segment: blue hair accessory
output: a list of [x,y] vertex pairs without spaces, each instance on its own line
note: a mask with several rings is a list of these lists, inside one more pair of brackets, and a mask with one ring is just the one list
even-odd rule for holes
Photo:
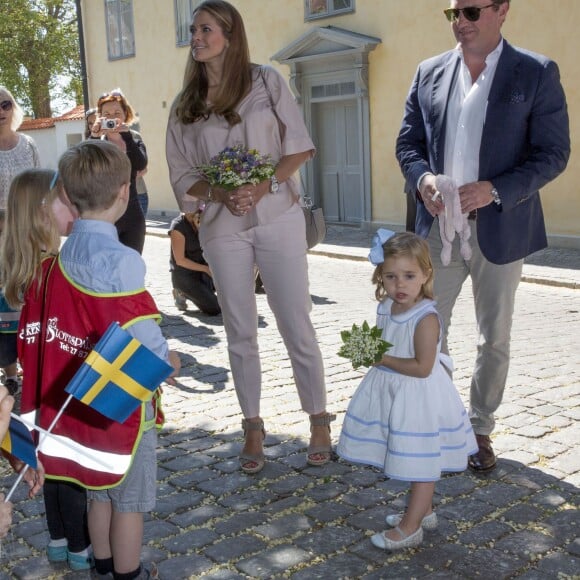
[[376,266],[384,262],[384,257],[383,244],[395,235],[395,232],[384,228],[379,228],[373,237],[370,251],[368,258],[371,263]]

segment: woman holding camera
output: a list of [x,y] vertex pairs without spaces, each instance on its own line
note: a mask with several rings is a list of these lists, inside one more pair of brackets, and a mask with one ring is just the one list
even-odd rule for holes
[[131,164],[130,197],[126,213],[115,223],[121,243],[142,253],[145,239],[145,219],[139,202],[136,181],[137,174],[147,167],[147,152],[141,136],[135,131],[130,130],[129,126],[137,120],[136,114],[119,88],[101,95],[97,103],[97,117],[92,127],[91,137],[110,141],[126,152]]

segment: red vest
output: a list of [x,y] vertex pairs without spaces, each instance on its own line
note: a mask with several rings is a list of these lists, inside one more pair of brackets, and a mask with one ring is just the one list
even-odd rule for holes
[[[75,285],[62,270],[57,258],[47,258],[42,263],[42,279],[32,285],[26,294],[18,332],[18,355],[24,370],[22,388],[21,415],[45,430],[49,428],[68,396],[64,389],[87,355],[111,323],[115,320],[124,328],[142,319],[161,319],[151,294],[144,290],[106,294],[93,293]],[[128,470],[143,430],[153,427],[154,421],[145,422],[145,405],[153,405],[156,411],[159,400],[157,394],[152,402],[140,405],[123,424],[113,421],[73,398],[51,432],[55,437],[45,437],[41,432],[38,436],[40,458],[46,471],[47,478],[72,481],[90,489],[108,488],[119,484]]]

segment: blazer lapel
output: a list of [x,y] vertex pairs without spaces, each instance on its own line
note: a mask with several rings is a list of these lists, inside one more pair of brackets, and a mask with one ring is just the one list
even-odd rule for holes
[[433,71],[432,101],[431,114],[432,140],[432,151],[439,171],[443,171],[443,163],[445,140],[445,123],[447,107],[450,92],[454,81],[457,76],[459,69],[460,59],[456,52],[452,51],[447,61]]
[[517,52],[504,39],[504,46],[498,62],[488,99],[489,103],[517,101],[524,98],[524,92],[519,76],[519,58]]

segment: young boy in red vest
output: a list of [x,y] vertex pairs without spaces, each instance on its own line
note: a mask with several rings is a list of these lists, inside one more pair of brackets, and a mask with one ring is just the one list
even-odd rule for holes
[[[66,399],[64,387],[111,322],[116,321],[144,345],[178,369],[180,359],[170,351],[158,325],[160,316],[153,299],[144,288],[145,264],[139,253],[119,243],[114,223],[125,213],[128,201],[131,166],[126,154],[113,144],[101,141],[86,141],[66,151],[59,161],[59,175],[67,197],[80,215],[57,258],[44,260],[42,278],[27,294],[22,314],[19,352],[27,369],[23,386],[23,414],[35,413],[41,427],[47,428]],[[155,577],[155,572],[141,565],[140,557],[143,534],[143,513],[151,511],[155,504],[156,482],[156,424],[161,422],[157,395],[151,402],[143,404],[122,424],[110,420],[74,398],[54,427],[54,437],[46,438],[39,453],[45,468],[47,480],[73,482],[88,489],[88,523],[97,574],[112,574],[116,580],[128,580]],[[67,440],[67,446],[59,444],[59,437]],[[38,361],[36,376],[32,361]],[[40,383],[41,393],[33,388]]]

